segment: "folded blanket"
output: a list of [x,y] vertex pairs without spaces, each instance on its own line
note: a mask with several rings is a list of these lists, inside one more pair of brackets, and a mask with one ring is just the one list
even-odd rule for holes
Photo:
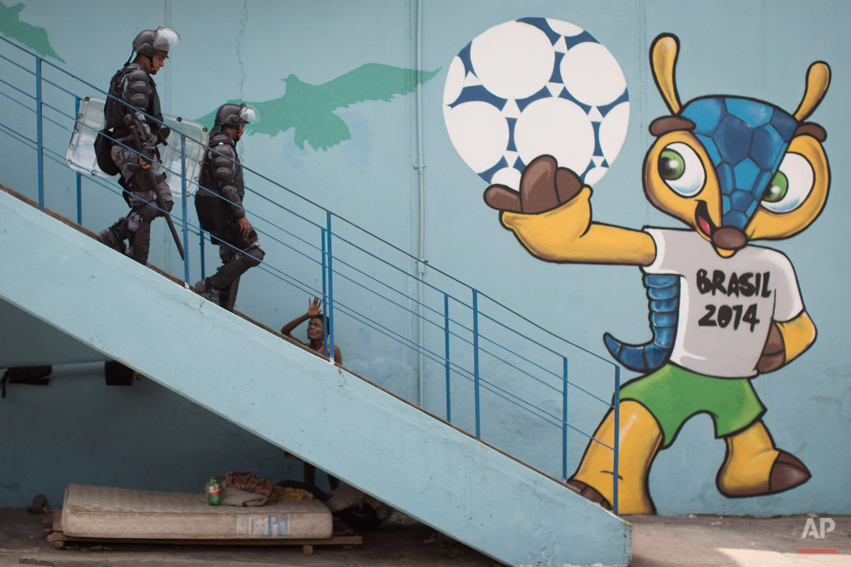
[[254,493],[244,490],[225,485],[222,489],[222,505],[242,507],[243,506],[261,506],[266,503],[268,499],[265,495]]

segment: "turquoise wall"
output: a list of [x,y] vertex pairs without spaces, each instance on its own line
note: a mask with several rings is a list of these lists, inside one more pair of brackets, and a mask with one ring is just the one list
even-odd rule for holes
[[[848,275],[844,206],[851,203],[841,188],[850,170],[841,158],[849,149],[845,99],[849,55],[844,28],[851,11],[845,2],[568,2],[458,2],[422,1],[422,71],[439,72],[422,86],[424,178],[424,255],[429,264],[457,277],[566,339],[607,357],[601,337],[607,331],[636,342],[648,337],[646,300],[636,268],[544,263],[527,253],[481,199],[487,184],[458,157],[443,122],[443,87],[452,58],[472,39],[497,24],[528,16],[555,18],[581,26],[607,47],[622,68],[631,98],[629,131],[616,163],[594,188],[594,216],[599,221],[632,228],[679,225],[649,205],[641,189],[641,164],[651,141],[648,123],[667,112],[649,71],[648,52],[653,38],[664,31],[679,36],[681,47],[676,80],[683,101],[715,93],[759,98],[794,112],[803,94],[806,69],[815,60],[827,61],[834,72],[829,92],[811,119],[825,127],[834,190],[820,219],[796,238],[766,244],[785,253],[794,265],[807,311],[818,328],[818,340],[799,360],[752,383],[767,411],[764,419],[777,445],[805,462],[813,476],[805,485],[775,496],[727,499],[713,485],[724,456],[724,442],[713,439],[711,419],[700,414],[686,424],[674,444],[655,458],[648,485],[660,514],[703,513],[767,515],[807,512],[850,513],[851,497],[840,488],[849,468],[849,371],[844,342],[851,306],[838,292]],[[63,3],[31,1],[18,13],[21,21],[46,29],[56,65],[102,88],[130,54],[130,42],[139,30],[168,24],[183,38],[157,79],[166,113],[197,119],[227,100],[268,101],[285,95],[289,75],[318,86],[371,62],[408,70],[416,67],[417,2],[149,2],[144,16],[134,6],[94,1]],[[0,506],[24,506],[35,493],[46,492],[56,503],[65,483],[86,482],[166,490],[191,490],[207,477],[227,470],[252,469],[271,478],[298,477],[300,467],[281,452],[152,383],[106,390],[97,379],[71,379],[43,388],[21,386],[10,392],[0,419],[2,447]],[[256,134],[244,137],[239,151],[245,164],[416,256],[419,242],[416,95],[399,93],[391,100],[365,101],[335,111],[352,137],[323,150],[297,146],[293,128],[278,135]],[[341,318],[338,339],[347,367],[441,415],[443,390],[439,369],[427,366],[421,381],[413,353],[354,321]],[[2,308],[0,366],[93,360],[97,355],[8,306]],[[305,310],[308,295],[256,269],[243,278],[238,308],[276,329]],[[554,474],[561,470],[552,445],[535,426],[515,426],[493,417],[489,426],[502,444],[524,448],[523,458]],[[7,157],[0,182],[34,198],[34,154],[3,134],[0,147]],[[126,211],[120,198],[89,186],[84,187],[84,225],[99,231]],[[49,165],[47,206],[73,216],[73,177]],[[181,276],[183,270],[163,223],[157,222],[151,262]],[[307,215],[317,214],[288,193],[250,176],[245,180],[268,197]],[[356,295],[374,316],[389,318],[407,332],[416,333],[415,319]],[[91,425],[58,436],[50,433],[52,416],[77,413]],[[245,206],[282,225],[295,226],[292,218],[249,195]],[[588,431],[603,417],[599,407],[579,406],[574,414]],[[267,262],[296,263],[290,252],[266,238]],[[585,440],[570,436],[569,471],[577,466]],[[0,120],[18,120],[20,111],[4,104]],[[588,379],[585,385],[609,396],[612,389]],[[501,416],[502,407],[487,399],[484,411]],[[216,256],[208,248],[207,266],[215,266]],[[444,281],[427,269],[426,281]],[[414,272],[413,263],[399,258],[404,268]],[[66,23],[86,19],[83,28]]]

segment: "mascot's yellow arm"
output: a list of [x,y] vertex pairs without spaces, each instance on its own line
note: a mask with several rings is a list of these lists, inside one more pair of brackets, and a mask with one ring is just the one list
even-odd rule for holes
[[501,217],[502,224],[514,233],[527,250],[544,260],[558,262],[571,262],[636,265],[650,266],[656,256],[655,245],[651,237],[644,232],[591,222],[590,198],[593,191],[587,186],[571,200],[555,209],[540,214],[524,214],[505,211]]
[[816,338],[816,328],[813,322],[806,312],[802,311],[797,317],[785,322],[776,322],[783,338],[785,351],[785,362],[789,363],[809,348],[814,342]]

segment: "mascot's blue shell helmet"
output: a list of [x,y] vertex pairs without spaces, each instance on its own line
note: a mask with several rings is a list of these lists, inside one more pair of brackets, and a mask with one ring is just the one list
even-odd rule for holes
[[715,169],[722,194],[722,225],[743,230],[755,212],[766,191],[775,176],[798,124],[797,120],[782,109],[761,101],[738,97],[714,96],[692,100],[682,109],[681,116],[690,120],[695,124],[694,134],[705,148]]

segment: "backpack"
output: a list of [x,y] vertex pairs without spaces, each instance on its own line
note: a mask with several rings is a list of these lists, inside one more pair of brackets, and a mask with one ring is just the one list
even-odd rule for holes
[[120,170],[113,160],[111,155],[111,151],[113,143],[112,137],[113,133],[109,130],[105,128],[99,132],[94,143],[94,147],[98,166],[103,172],[110,176],[119,174]]
[[128,65],[115,73],[110,82],[107,99],[104,107],[105,125],[105,129],[110,130],[114,129],[116,126],[123,125],[123,119],[127,109],[121,98],[121,94],[119,91],[119,85],[125,74],[129,73]]
[[107,99],[104,106],[105,128],[98,133],[94,146],[98,167],[106,174],[112,176],[119,174],[120,170],[111,157],[111,151],[113,143],[113,129],[117,126],[123,125],[123,119],[126,112],[126,107],[121,100],[119,89],[120,82],[127,72],[127,65],[114,74],[110,82]]

